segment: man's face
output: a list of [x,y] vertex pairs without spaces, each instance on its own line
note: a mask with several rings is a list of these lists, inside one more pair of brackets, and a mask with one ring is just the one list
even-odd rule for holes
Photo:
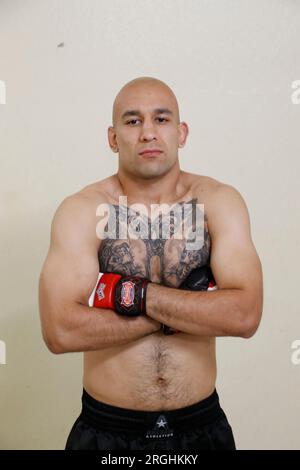
[[[187,127],[185,123],[179,123],[178,109],[176,100],[168,90],[158,85],[152,85],[139,84],[124,90],[116,100],[114,112],[114,127],[109,127],[109,141],[112,149],[119,152],[119,169],[129,175],[150,179],[161,176],[169,172],[172,167],[178,163],[178,147],[185,139],[187,132]],[[140,153],[150,148],[160,149],[162,153],[144,155]]]

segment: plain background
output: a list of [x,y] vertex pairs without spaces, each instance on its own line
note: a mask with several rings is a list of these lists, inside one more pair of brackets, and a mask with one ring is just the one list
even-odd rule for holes
[[186,146],[179,153],[183,170],[211,176],[236,187],[244,197],[250,214],[253,239],[263,265],[264,277],[264,314],[259,330],[252,339],[222,338],[217,339],[218,365],[218,390],[222,405],[234,430],[237,447],[241,449],[300,449],[300,365],[291,363],[292,341],[300,339],[299,246],[300,105],[291,103],[292,82],[300,78],[300,1],[294,0],[133,0],[129,2],[120,0],[0,0],[0,79],[6,82],[6,104],[0,104],[1,210],[1,280],[0,339],[6,342],[7,365],[0,365],[0,449],[62,449],[73,422],[79,413],[82,388],[82,355],[78,353],[55,356],[48,351],[41,338],[37,296],[38,277],[48,249],[51,220],[58,205],[66,197],[90,183],[108,176],[117,170],[117,155],[111,152],[107,139],[107,128],[111,123],[111,111],[114,96],[126,82],[139,76],[153,76],[166,82],[177,96],[182,119],[189,124],[190,132]]

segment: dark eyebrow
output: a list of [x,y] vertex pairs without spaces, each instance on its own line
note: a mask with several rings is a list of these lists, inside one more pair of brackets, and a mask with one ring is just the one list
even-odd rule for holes
[[[142,114],[140,110],[127,110],[122,114],[121,118],[123,119],[128,116],[135,116],[139,115],[140,116]],[[167,108],[157,108],[153,110],[154,114],[167,114],[173,116],[173,112]]]

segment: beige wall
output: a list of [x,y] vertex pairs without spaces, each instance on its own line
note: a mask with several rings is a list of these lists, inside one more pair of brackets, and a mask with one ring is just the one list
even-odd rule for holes
[[50,355],[41,338],[37,299],[37,285],[40,269],[48,248],[50,223],[56,207],[63,198],[93,181],[104,178],[116,170],[117,157],[109,150],[106,134],[111,118],[112,101],[119,88],[132,78],[143,75],[155,76],[167,82],[178,96],[182,120],[186,120],[191,128],[188,143],[180,152],[181,163],[184,170],[208,175],[235,186],[245,198],[251,217],[253,238],[263,265],[265,286],[263,321],[257,334],[248,340],[234,338],[218,339],[218,389],[222,404],[234,429],[237,446],[242,449],[300,449],[300,365],[291,363],[292,341],[300,339],[299,242],[300,106],[291,102],[292,82],[300,78],[300,1],[280,0],[161,0],[107,1],[101,0],[1,0],[0,5],[0,79],[6,84],[6,105],[0,98],[1,218],[1,286],[0,339],[6,343],[6,365],[0,363],[0,449],[61,449],[80,407],[82,366],[82,354]]

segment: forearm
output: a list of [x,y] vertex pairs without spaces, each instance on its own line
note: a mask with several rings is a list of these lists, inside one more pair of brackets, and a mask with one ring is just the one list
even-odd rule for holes
[[240,289],[221,289],[210,292],[190,291],[175,289],[156,284],[149,284],[147,294],[147,314],[152,318],[173,328],[189,334],[204,336],[239,336],[246,337],[250,336],[250,324],[248,312],[248,308],[245,308],[246,302],[245,292]]
[[126,344],[153,333],[160,330],[160,323],[153,319],[147,316],[129,317],[119,315],[112,310],[95,308],[88,307],[82,304],[76,303],[70,312],[64,312],[61,321],[56,320],[56,328],[51,330],[51,335],[44,334],[45,341],[51,351],[57,353],[91,351]]

